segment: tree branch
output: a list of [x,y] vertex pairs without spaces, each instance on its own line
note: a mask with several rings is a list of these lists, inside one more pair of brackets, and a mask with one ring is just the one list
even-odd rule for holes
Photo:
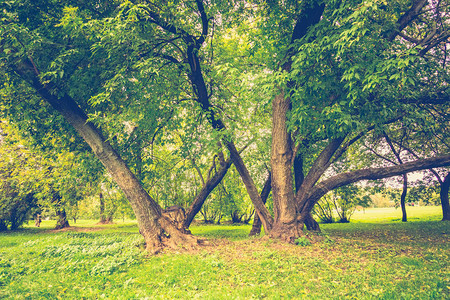
[[307,196],[308,201],[307,208],[312,208],[316,202],[328,192],[342,186],[363,180],[376,180],[400,175],[420,170],[446,166],[450,166],[450,154],[426,159],[422,159],[411,162],[409,162],[399,165],[388,167],[363,169],[345,173],[334,176],[319,183],[315,186]]
[[207,37],[208,31],[208,20],[202,0],[196,0],[196,3],[199,10],[201,16],[202,26],[202,33],[201,35],[196,41],[197,46],[200,46],[205,40],[206,35]]
[[400,32],[410,24],[419,14],[421,10],[428,2],[427,0],[414,0],[410,9],[403,14],[397,21],[395,30],[387,34],[387,38],[389,41],[393,41]]

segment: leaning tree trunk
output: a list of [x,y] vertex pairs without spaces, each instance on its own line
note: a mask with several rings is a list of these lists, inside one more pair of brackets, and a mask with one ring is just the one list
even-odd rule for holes
[[444,180],[441,185],[441,189],[440,194],[441,204],[443,212],[443,221],[450,221],[450,209],[449,198],[450,178],[450,172],[449,172],[444,179]]
[[198,241],[196,238],[181,231],[166,218],[162,216],[160,207],[155,201],[144,189],[137,178],[130,170],[123,160],[107,141],[93,123],[89,122],[85,113],[69,95],[57,96],[49,90],[56,90],[56,87],[49,84],[44,86],[39,79],[39,74],[31,61],[28,60],[15,66],[15,71],[31,84],[41,97],[45,100],[68,121],[89,145],[96,156],[100,160],[114,180],[122,190],[130,203],[137,218],[139,229],[145,240],[147,250],[152,253],[156,253],[166,246],[178,249],[181,246],[194,246]]
[[196,196],[193,202],[187,211],[185,219],[183,223],[184,230],[187,230],[197,214],[201,209],[204,203],[209,195],[222,180],[231,166],[231,162],[232,161],[229,160],[222,162],[220,168],[213,177],[209,178],[205,183],[200,191]]

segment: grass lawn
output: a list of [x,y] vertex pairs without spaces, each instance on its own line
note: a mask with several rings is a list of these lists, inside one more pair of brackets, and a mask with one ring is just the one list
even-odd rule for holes
[[95,225],[95,221],[79,221],[72,230],[53,231],[54,221],[43,221],[41,229],[27,226],[22,230],[0,234],[0,298],[13,299],[193,299],[444,299],[450,299],[449,246],[450,222],[440,222],[440,208],[431,207],[407,207],[411,222],[399,223],[400,210],[390,209],[371,209],[357,213],[350,224],[325,224],[321,226],[325,237],[324,242],[306,246],[289,245],[266,239],[246,237],[251,226],[193,226],[193,234],[209,239],[209,245],[190,252],[168,253],[148,258],[143,251],[143,241],[137,230],[135,222],[130,221],[109,225]]

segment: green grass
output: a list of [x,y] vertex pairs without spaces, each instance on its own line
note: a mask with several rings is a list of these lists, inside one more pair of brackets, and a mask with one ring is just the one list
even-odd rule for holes
[[404,223],[396,221],[400,210],[368,210],[355,216],[355,223],[322,225],[326,241],[308,246],[289,245],[270,240],[246,237],[251,226],[193,226],[192,232],[209,240],[209,245],[188,253],[168,253],[150,257],[144,254],[142,240],[133,221],[120,222],[113,225],[97,225],[92,221],[78,221],[76,231],[53,231],[54,222],[44,221],[41,228],[28,227],[19,231],[0,234],[0,298],[13,299],[243,299],[450,299],[449,246],[450,222],[439,222],[439,211],[413,207],[411,211],[412,222]]

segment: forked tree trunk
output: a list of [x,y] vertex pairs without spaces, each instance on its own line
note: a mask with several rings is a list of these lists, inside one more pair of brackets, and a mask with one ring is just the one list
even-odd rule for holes
[[33,64],[28,60],[15,66],[16,72],[29,82],[42,98],[46,101],[67,120],[89,145],[96,156],[100,160],[114,180],[122,190],[130,203],[137,218],[139,230],[145,240],[147,250],[152,253],[157,253],[165,246],[179,249],[180,245],[189,247],[196,245],[198,241],[196,238],[181,231],[166,218],[162,216],[160,207],[148,193],[144,189],[136,177],[130,170],[123,160],[102,135],[93,123],[89,122],[86,115],[76,103],[75,100],[66,94],[60,97],[49,91],[52,89],[57,90],[54,86],[43,85],[40,81]]
[[450,178],[450,172],[445,176],[444,180],[441,185],[441,189],[440,194],[441,204],[443,212],[443,218],[442,220],[446,221],[450,221],[450,209],[449,198]]
[[[292,169],[294,162],[291,135],[288,131],[287,124],[287,115],[291,108],[291,99],[281,88],[278,93],[272,101],[272,136],[271,159],[272,185],[272,192],[274,211],[274,225],[270,232],[271,237],[278,238],[293,243],[297,237],[302,236],[305,220],[300,217],[294,190],[292,173]],[[325,6],[322,2],[312,0],[302,3],[302,9],[295,26],[291,38],[292,43],[306,35],[310,27],[318,23],[323,13]],[[290,72],[292,61],[292,53],[288,52],[286,56],[281,69],[286,72]]]

